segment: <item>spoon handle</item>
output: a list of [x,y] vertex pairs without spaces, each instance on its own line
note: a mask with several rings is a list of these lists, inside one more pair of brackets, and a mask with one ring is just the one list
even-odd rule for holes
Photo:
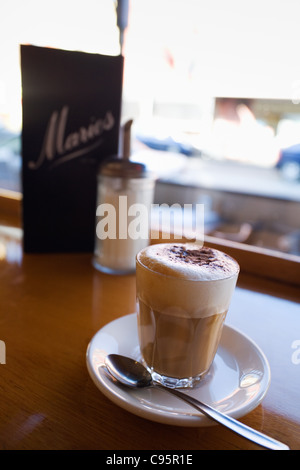
[[240,435],[266,448],[274,450],[289,450],[288,446],[274,439],[251,428],[229,416],[224,414],[208,405],[203,403],[188,395],[175,389],[165,387],[155,382],[155,386],[171,393],[191,405],[199,411],[200,411],[205,415],[228,428]]

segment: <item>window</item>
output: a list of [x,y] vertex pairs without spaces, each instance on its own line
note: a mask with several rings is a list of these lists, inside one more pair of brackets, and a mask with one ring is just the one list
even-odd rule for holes
[[20,157],[21,145],[20,140],[22,121],[21,92],[21,78],[19,54],[19,44],[31,44],[41,46],[115,55],[120,54],[119,35],[117,26],[115,5],[112,0],[61,1],[41,2],[37,0],[29,0],[25,2],[21,0],[4,0],[1,5],[0,34],[0,60],[1,64],[0,81],[0,188],[16,191],[20,191],[20,173],[21,161]]
[[[122,36],[124,58],[123,120],[133,119],[132,140],[132,157],[144,161],[158,173],[156,203],[204,203],[207,234],[260,247],[274,249],[287,254],[300,255],[300,152],[297,146],[300,142],[300,68],[297,60],[300,44],[298,21],[300,10],[298,0],[246,0],[213,0],[209,2],[197,0],[129,0],[128,26]],[[120,54],[119,33],[116,20],[116,0],[57,1],[48,2],[12,0],[3,2],[1,19],[0,125],[0,187],[20,192],[21,83],[19,61],[19,44],[23,43],[109,54]]]
[[125,58],[123,108],[124,115],[134,119],[132,152],[136,158],[143,159],[158,172],[160,178],[157,191],[157,203],[205,203],[206,233],[222,238],[296,255],[300,254],[300,114],[300,70],[295,60],[300,44],[300,34],[296,23],[300,8],[296,1],[276,2],[268,0],[239,2],[235,0],[203,2],[198,0],[183,0],[160,1],[130,0],[129,26],[126,31],[123,50]]

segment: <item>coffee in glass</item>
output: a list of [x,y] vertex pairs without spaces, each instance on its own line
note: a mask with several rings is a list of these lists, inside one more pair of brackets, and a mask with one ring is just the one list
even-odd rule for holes
[[138,330],[140,347],[143,361],[152,374],[153,378],[167,386],[179,388],[195,386],[207,373],[212,363],[218,347],[224,322],[239,273],[239,264],[233,259],[221,251],[193,244],[164,243],[148,246],[138,253],[136,261],[137,294],[138,304]]

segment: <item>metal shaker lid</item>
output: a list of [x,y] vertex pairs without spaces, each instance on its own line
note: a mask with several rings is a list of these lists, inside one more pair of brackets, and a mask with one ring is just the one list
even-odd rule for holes
[[100,168],[100,175],[108,176],[112,177],[131,178],[144,178],[152,176],[144,164],[120,157],[113,157],[106,160]]

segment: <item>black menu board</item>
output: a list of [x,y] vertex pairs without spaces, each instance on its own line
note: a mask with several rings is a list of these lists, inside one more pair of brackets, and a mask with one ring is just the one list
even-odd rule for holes
[[110,56],[32,46],[22,45],[21,52],[23,123],[22,136],[22,171],[24,252],[91,252],[94,248],[96,212],[97,177],[97,168],[103,159],[118,152],[122,90],[123,60],[122,56]]

